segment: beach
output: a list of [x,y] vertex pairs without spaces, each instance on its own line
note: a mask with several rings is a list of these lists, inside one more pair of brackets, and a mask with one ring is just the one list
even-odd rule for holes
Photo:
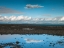
[[0,24],[0,34],[46,34],[57,35],[64,36],[64,26],[47,26],[39,25],[27,24]]

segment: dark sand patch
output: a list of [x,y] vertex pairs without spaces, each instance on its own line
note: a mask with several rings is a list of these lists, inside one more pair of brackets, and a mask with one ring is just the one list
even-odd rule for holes
[[46,26],[38,25],[26,24],[0,24],[0,34],[46,34],[57,35],[61,35],[59,36],[63,35],[64,37],[64,26]]

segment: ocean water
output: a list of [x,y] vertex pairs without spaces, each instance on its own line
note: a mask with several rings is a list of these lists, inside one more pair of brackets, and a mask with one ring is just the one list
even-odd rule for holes
[[12,34],[8,34],[6,35],[5,33],[4,35],[0,35],[0,48],[64,48],[64,36],[58,36],[54,35],[42,34],[38,35],[36,34],[32,35],[28,34],[23,35],[21,34],[14,34],[10,35]]

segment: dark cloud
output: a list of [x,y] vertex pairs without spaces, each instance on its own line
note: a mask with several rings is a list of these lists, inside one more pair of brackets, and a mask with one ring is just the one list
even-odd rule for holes
[[27,4],[25,8],[28,9],[39,8],[43,8],[45,6],[35,5]]
[[0,14],[21,14],[23,13],[12,9],[0,6]]

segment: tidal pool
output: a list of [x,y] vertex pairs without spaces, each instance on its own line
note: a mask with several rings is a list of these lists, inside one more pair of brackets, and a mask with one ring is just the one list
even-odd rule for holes
[[7,35],[3,34],[5,35],[0,35],[0,48],[64,48],[64,36],[60,36],[52,35],[42,34],[38,35],[36,34],[32,35],[26,34],[25,35],[19,34],[11,34],[13,35],[9,34]]

